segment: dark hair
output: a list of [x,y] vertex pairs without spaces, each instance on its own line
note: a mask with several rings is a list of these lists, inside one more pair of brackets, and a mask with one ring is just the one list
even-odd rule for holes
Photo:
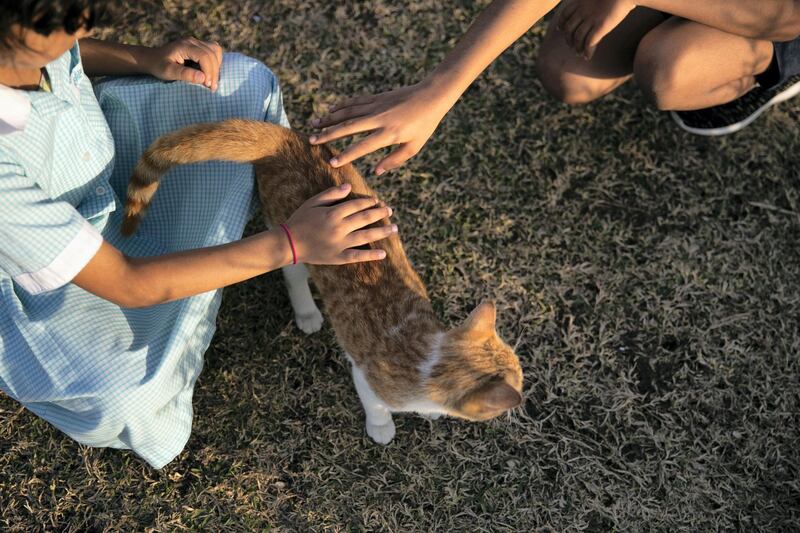
[[102,22],[108,11],[109,0],[0,0],[0,51],[12,49],[22,44],[16,35],[12,34],[11,28],[15,23],[27,30],[31,30],[40,34],[49,35],[54,31],[63,30],[69,34],[73,34],[81,29],[90,29]]

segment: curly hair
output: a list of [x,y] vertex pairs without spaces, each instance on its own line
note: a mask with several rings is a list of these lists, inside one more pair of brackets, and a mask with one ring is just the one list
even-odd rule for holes
[[0,53],[22,45],[19,37],[12,32],[12,26],[18,25],[24,29],[33,31],[40,34],[49,35],[54,31],[63,30],[71,35],[81,29],[90,30],[99,23],[103,22],[108,13],[110,0],[0,0]]

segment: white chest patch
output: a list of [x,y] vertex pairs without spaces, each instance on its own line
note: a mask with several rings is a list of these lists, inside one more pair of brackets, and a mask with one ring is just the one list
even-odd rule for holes
[[411,412],[423,415],[447,415],[446,411],[439,404],[426,399],[424,400],[415,400],[407,403],[399,409],[392,409],[393,412]]

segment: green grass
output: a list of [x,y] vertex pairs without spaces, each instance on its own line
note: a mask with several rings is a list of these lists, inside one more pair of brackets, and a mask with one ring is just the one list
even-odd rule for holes
[[[523,531],[606,530],[788,530],[800,524],[800,281],[800,137],[798,103],[783,104],[732,138],[706,139],[684,134],[662,113],[650,108],[632,85],[590,106],[571,108],[548,99],[535,76],[534,64],[543,29],[539,26],[505,53],[466,93],[419,156],[401,170],[371,181],[395,211],[407,247],[443,319],[454,324],[485,296],[499,302],[499,330],[520,354],[525,376],[525,405],[508,417],[482,424],[399,416],[397,437],[387,448],[374,445],[364,434],[361,407],[330,329],[307,338],[296,329],[279,273],[226,289],[215,338],[196,389],[194,431],[184,452],[162,471],[152,471],[130,452],[82,448],[5,397],[0,398],[0,528],[8,531],[255,530]],[[418,80],[453,44],[486,2],[388,1],[359,2],[218,0],[148,0],[131,4],[108,37],[147,45],[185,34],[214,40],[263,60],[280,76],[290,119],[298,127],[339,97],[382,90]]]

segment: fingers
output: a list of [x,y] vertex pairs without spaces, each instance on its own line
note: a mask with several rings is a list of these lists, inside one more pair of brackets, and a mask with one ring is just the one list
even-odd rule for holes
[[332,111],[327,115],[320,119],[316,119],[312,120],[312,126],[319,128],[324,128],[342,123],[346,120],[360,117],[369,113],[372,108],[372,105],[355,105],[342,108],[336,111]]
[[216,57],[218,66],[217,70],[217,74],[213,81],[212,87],[212,91],[216,91],[218,89],[219,81],[219,76],[220,74],[224,51],[221,45],[217,42],[213,42],[208,44],[211,49]]
[[336,206],[331,209],[331,216],[337,219],[343,219],[353,214],[372,207],[379,203],[376,198],[369,197],[371,198],[359,198],[345,202]]
[[199,64],[202,71],[205,75],[205,80],[204,84],[213,91],[216,91],[218,83],[220,64],[215,52],[208,47],[205,43],[199,43],[194,50],[197,50],[198,56],[195,60]]
[[190,59],[198,63],[204,76],[203,84],[213,91],[217,91],[222,50],[218,44],[208,44],[191,38],[186,40],[187,46],[185,55]]
[[575,33],[584,20],[577,11],[577,9],[570,13],[569,17],[564,19],[563,23],[559,26],[564,35],[569,46],[574,49],[576,48]]
[[222,47],[218,42],[214,41],[214,42],[208,44],[210,45],[216,56],[221,67],[224,51]]
[[585,57],[587,61],[590,61],[593,57],[597,49],[597,45],[596,44],[592,45],[590,44],[586,49],[585,53]]
[[419,150],[406,143],[391,153],[377,164],[375,168],[375,175],[381,175],[387,171],[399,167],[409,159],[418,153]]
[[351,136],[360,133],[373,130],[378,125],[372,117],[363,117],[336,125],[321,133],[313,135],[308,139],[311,144],[323,144],[345,137]]
[[352,144],[337,156],[331,159],[330,163],[334,168],[338,168],[379,149],[393,144],[387,135],[380,132],[376,132],[354,144]]
[[566,23],[565,28],[565,36],[568,44],[574,51],[577,48],[576,33],[583,21],[580,17],[574,16]]
[[584,21],[576,28],[573,40],[574,42],[574,48],[577,53],[585,57],[586,43],[587,39],[592,32],[594,26],[588,21]]
[[562,8],[560,9],[557,21],[557,28],[565,33],[569,33],[566,29],[568,23],[579,6],[578,2],[570,2],[562,4]]
[[349,216],[343,220],[343,228],[349,233],[379,221],[389,216],[391,212],[390,208],[386,207],[379,207],[371,209],[364,210]]
[[342,264],[346,264],[360,262],[364,262],[380,260],[384,259],[386,256],[386,252],[381,249],[376,249],[362,250],[350,248],[342,252],[341,257]]
[[352,97],[336,103],[329,109],[329,113],[333,113],[347,107],[364,105],[372,103],[375,101],[376,97],[375,95],[361,95],[363,96]]
[[190,83],[199,84],[203,83],[205,76],[202,72],[193,68],[184,66],[177,63],[169,63],[165,68],[164,77],[168,80],[178,80]]
[[350,193],[351,188],[350,184],[344,184],[337,187],[330,188],[318,194],[306,201],[306,204],[313,206],[328,205],[344,198]]
[[586,48],[584,54],[587,60],[591,60],[594,55],[597,48],[599,44],[605,36],[602,32],[600,28],[596,27],[587,34],[586,41]]
[[353,232],[348,239],[348,247],[355,247],[379,241],[389,237],[397,232],[398,230],[396,225],[392,224],[392,225],[383,226],[376,228],[371,228]]

